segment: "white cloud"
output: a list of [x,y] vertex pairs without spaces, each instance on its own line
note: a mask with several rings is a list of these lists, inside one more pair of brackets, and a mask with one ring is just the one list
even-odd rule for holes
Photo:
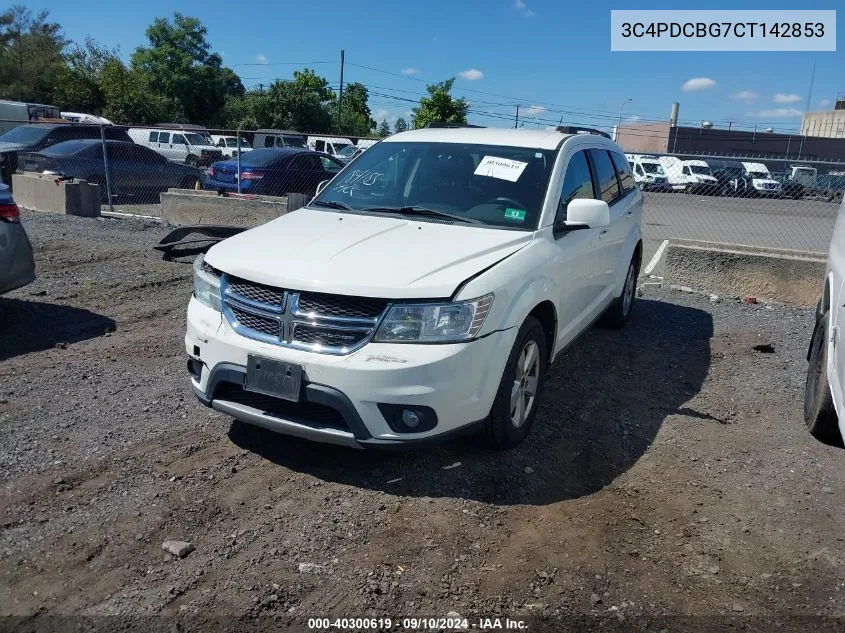
[[831,105],[832,105],[832,101],[829,99],[824,99],[819,102],[820,107],[827,107]]
[[263,53],[259,53],[256,57],[256,62],[260,64],[267,64],[268,62],[267,58]]
[[759,96],[757,93],[747,90],[743,90],[734,94],[730,95],[731,99],[742,101],[748,103],[752,103],[756,101]]
[[382,120],[386,120],[390,121],[392,118],[388,110],[381,108],[376,111],[372,114],[372,118],[378,123],[381,123]]
[[484,75],[482,71],[472,68],[458,73],[458,76],[463,79],[470,81],[474,81],[478,80],[483,79]]
[[401,74],[407,76],[413,76],[418,74],[419,70],[415,68],[409,67],[402,69]]
[[684,92],[688,92],[714,88],[716,85],[716,81],[707,77],[697,77],[690,79],[683,84],[681,88]]
[[526,116],[533,117],[545,111],[546,109],[545,107],[538,105],[532,105],[525,109],[524,112]]
[[754,114],[761,118],[771,118],[794,117],[798,117],[803,114],[800,110],[793,108],[777,108],[775,109],[770,109],[762,110]]
[[534,11],[528,7],[524,0],[514,0],[513,8],[521,13],[526,17],[531,17],[535,15]]
[[774,103],[785,104],[796,103],[801,101],[801,97],[796,94],[790,94],[778,93],[774,96],[773,101]]

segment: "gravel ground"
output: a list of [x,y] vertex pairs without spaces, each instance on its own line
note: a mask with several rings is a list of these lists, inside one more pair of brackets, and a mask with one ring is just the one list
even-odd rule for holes
[[[246,427],[199,405],[189,390],[183,355],[184,313],[191,289],[189,264],[164,262],[151,247],[166,230],[140,220],[86,219],[24,213],[23,219],[36,248],[39,279],[0,300],[0,614],[43,618],[53,615],[163,615],[202,618],[231,617],[305,630],[305,616],[495,615],[528,618],[533,630],[559,630],[560,619],[601,617],[604,624],[651,630],[668,618],[667,630],[713,627],[714,621],[752,629],[770,617],[800,630],[819,629],[824,622],[794,617],[843,617],[845,452],[816,443],[802,425],[801,406],[806,354],[813,318],[810,311],[647,289],[625,331],[590,330],[552,367],[534,431],[527,442],[511,452],[490,452],[472,438],[417,453],[383,454],[312,444]],[[167,540],[189,541],[196,549],[181,559],[161,549]]]

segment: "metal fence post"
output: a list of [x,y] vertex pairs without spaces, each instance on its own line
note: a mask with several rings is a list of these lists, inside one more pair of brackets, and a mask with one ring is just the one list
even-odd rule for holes
[[237,134],[237,188],[239,195],[241,192],[241,139],[240,141],[241,131],[238,127]]
[[100,124],[101,139],[104,164],[105,180],[107,199],[109,207],[109,211],[113,212],[111,179],[108,156],[107,146],[104,131],[104,126]]

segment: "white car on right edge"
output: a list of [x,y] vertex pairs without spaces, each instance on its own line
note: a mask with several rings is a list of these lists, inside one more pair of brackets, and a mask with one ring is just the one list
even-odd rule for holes
[[804,410],[805,421],[812,435],[823,442],[842,447],[845,434],[845,342],[842,335],[845,330],[845,200],[840,206],[828,257],[823,292],[816,313],[816,322],[808,353],[809,365],[805,389]]
[[631,314],[642,253],[641,221],[643,198],[621,149],[603,134],[469,128],[429,128],[396,134],[375,144],[318,189],[318,195],[304,207],[213,245],[194,265],[194,294],[189,303],[185,341],[191,385],[200,402],[241,421],[302,438],[354,447],[390,448],[437,441],[475,430],[483,431],[490,445],[510,449],[526,438],[536,416],[548,364],[598,318],[611,327],[623,327]]

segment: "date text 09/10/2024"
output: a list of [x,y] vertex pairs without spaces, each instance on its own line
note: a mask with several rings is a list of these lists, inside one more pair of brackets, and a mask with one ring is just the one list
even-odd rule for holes
[[391,618],[362,617],[356,618],[308,618],[308,629],[315,631],[352,630],[426,630],[434,629],[459,631],[473,629],[482,631],[495,630],[528,630],[528,625],[525,621],[517,619],[494,617],[486,617],[478,618],[472,621],[466,617],[442,617],[418,618],[414,617],[400,618],[395,619]]

